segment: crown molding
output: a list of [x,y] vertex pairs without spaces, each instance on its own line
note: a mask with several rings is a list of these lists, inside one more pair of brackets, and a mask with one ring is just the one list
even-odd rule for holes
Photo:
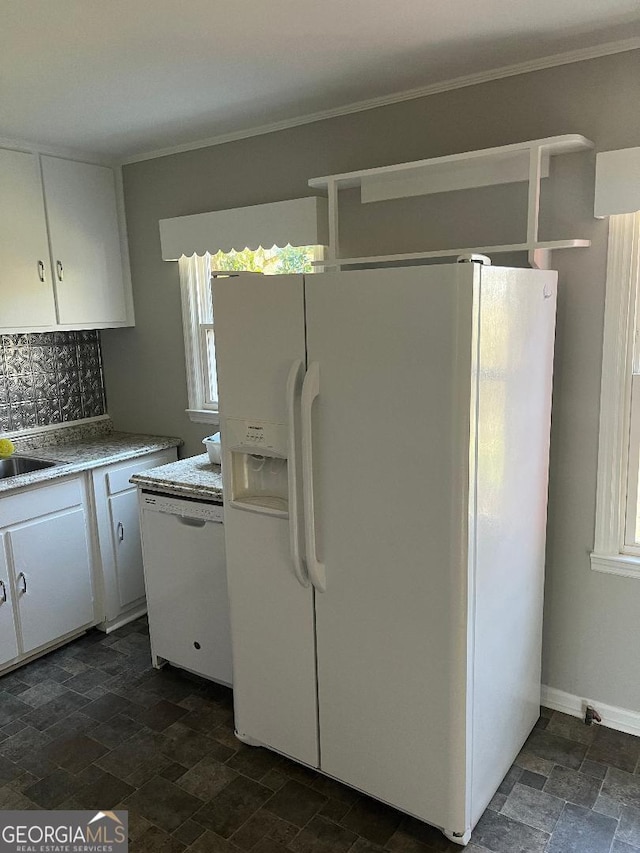
[[365,100],[334,108],[242,130],[214,136],[189,143],[153,150],[122,159],[118,165],[126,165],[222,144],[279,131],[323,120],[347,115],[493,81],[518,75],[634,50],[640,48],[640,36],[628,39],[575,50],[451,79],[437,83]]

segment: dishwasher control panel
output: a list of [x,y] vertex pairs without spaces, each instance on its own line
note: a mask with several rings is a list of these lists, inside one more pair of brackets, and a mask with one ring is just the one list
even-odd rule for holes
[[221,523],[223,522],[223,505],[214,503],[176,498],[165,495],[143,492],[141,499],[141,507],[145,509],[190,518]]

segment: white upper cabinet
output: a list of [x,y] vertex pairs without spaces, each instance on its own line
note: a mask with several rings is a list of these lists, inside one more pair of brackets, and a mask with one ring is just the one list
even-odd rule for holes
[[126,322],[126,308],[113,169],[107,167],[92,165],[43,155],[41,161],[58,311],[58,322],[65,325],[119,323]]
[[102,328],[133,324],[129,274],[123,256],[114,169],[30,152],[0,149],[0,332],[41,331]]
[[37,330],[42,327],[50,327],[56,324],[56,314],[45,219],[43,195],[38,158],[35,154],[0,149],[0,327]]

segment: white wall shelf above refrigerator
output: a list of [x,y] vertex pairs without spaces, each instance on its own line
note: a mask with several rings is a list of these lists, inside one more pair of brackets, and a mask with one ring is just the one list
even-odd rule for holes
[[[310,179],[309,187],[327,192],[329,216],[329,244],[327,256],[321,263],[326,270],[357,265],[390,263],[435,258],[453,257],[470,252],[488,254],[527,252],[531,267],[549,268],[550,252],[557,249],[588,247],[591,241],[581,238],[546,241],[539,241],[540,190],[542,178],[549,175],[550,157],[594,149],[594,143],[579,134],[568,134],[504,146]],[[362,204],[523,181],[528,182],[526,240],[513,244],[457,248],[410,253],[347,258],[340,255],[339,227],[339,194],[341,190],[360,188]]]

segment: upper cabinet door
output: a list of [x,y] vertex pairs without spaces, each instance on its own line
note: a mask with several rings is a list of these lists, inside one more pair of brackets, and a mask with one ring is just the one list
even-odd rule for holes
[[50,238],[54,280],[56,288],[59,323],[87,325],[126,322],[126,310],[114,177],[112,168],[42,156],[42,166],[45,196]]
[[56,323],[55,306],[50,267],[42,188],[37,155],[0,149],[0,327],[5,328],[27,328],[36,330],[40,327],[50,327]]

